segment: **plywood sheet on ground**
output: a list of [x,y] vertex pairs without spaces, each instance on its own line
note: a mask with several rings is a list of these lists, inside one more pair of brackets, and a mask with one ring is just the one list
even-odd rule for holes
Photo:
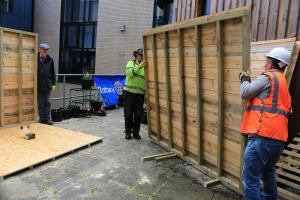
[[65,129],[52,126],[35,123],[30,125],[30,129],[36,134],[36,138],[33,140],[25,140],[23,136],[19,126],[10,128],[6,128],[0,129],[0,150],[1,154],[0,159],[0,177],[4,177],[27,168],[73,151],[80,148],[87,146],[94,143],[102,141],[102,138],[73,131]]

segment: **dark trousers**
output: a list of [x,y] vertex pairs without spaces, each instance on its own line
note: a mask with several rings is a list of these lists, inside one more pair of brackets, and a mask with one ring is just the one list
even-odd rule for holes
[[49,91],[38,91],[38,101],[39,117],[40,121],[50,121],[51,111],[51,107],[50,98],[51,90],[47,90]]
[[125,133],[127,134],[131,134],[131,133],[135,134],[139,134],[140,128],[141,120],[143,113],[144,95],[140,94],[136,94],[125,91],[124,92],[124,107],[125,127]]

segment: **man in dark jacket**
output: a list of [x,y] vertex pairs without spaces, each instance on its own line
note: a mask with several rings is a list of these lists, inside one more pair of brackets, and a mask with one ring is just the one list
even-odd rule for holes
[[38,66],[38,100],[39,118],[39,122],[45,124],[52,125],[52,122],[50,120],[51,107],[50,98],[51,90],[55,90],[56,78],[54,64],[52,57],[51,58],[48,54],[49,45],[44,43],[39,45]]

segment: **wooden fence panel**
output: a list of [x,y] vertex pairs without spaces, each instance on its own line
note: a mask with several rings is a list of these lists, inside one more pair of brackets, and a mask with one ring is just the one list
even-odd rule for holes
[[36,85],[37,53],[37,36],[36,34],[13,30],[12,29],[0,28],[0,70],[0,82],[0,107],[1,115],[0,119],[1,123],[0,126],[12,125],[36,120],[37,105],[36,98],[37,94]]
[[239,131],[242,116],[243,102],[239,96],[239,84],[238,74],[249,67],[249,42],[249,9],[243,8],[220,13],[213,16],[207,16],[157,28],[144,32],[144,38],[145,58],[148,64],[146,69],[149,106],[149,133],[151,138],[162,146],[172,151],[201,170],[208,171],[225,183],[237,190],[241,189],[240,178],[242,159],[242,154],[244,146]]

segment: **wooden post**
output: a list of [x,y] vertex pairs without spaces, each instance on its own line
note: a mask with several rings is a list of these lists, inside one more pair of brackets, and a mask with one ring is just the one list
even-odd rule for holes
[[[152,125],[151,127],[150,112],[150,99],[149,90],[148,73],[148,66],[146,66],[144,70],[145,72],[145,78],[146,92],[147,108],[147,115],[148,131],[148,135],[150,138],[151,133],[151,129]],[[148,36],[143,36],[143,41],[144,57],[145,62],[147,59],[147,52],[146,47],[147,49],[146,42],[146,37]]]
[[155,99],[156,116],[157,138],[159,140],[161,140],[161,135],[160,130],[161,132],[160,121],[160,111],[159,98],[158,75],[157,63],[156,46],[156,36],[154,33],[152,36],[152,49],[153,65],[154,77],[154,81]]
[[186,125],[185,121],[186,114],[185,95],[184,73],[183,50],[183,36],[182,29],[177,29],[178,43],[178,49],[179,67],[179,85],[180,89],[181,107],[181,121],[182,147],[182,151],[183,155],[186,155],[187,153],[186,138],[185,129],[186,131]]
[[164,50],[165,72],[166,90],[167,111],[167,121],[168,125],[167,129],[169,142],[169,147],[170,149],[173,147],[173,143],[172,126],[172,119],[171,98],[170,74],[169,63],[169,56],[168,37],[168,33],[166,32],[164,32]]
[[4,125],[4,111],[3,107],[4,103],[3,99],[4,101],[3,95],[4,97],[3,88],[3,38],[4,36],[3,31],[4,30],[0,29],[0,127],[3,127]]
[[36,35],[35,40],[35,59],[34,63],[35,61],[34,76],[34,120],[37,121],[38,119],[38,114],[36,113],[38,113],[37,96],[37,85],[38,79],[37,81],[38,65],[38,60],[37,62],[38,58],[38,35]]
[[201,57],[200,32],[200,26],[195,25],[196,48],[196,77],[197,97],[198,95],[197,102],[197,110],[198,122],[197,126],[198,138],[198,163],[199,165],[203,165],[203,159],[202,150],[203,150],[202,146],[203,142],[202,127],[202,103],[203,105],[202,98],[202,80]]
[[[250,48],[250,37],[249,33],[250,29],[250,12],[249,14],[242,17],[242,21],[243,43],[243,54],[242,67],[244,72],[248,71],[250,64],[250,55],[248,52]],[[241,151],[240,164],[241,162],[240,171],[240,185],[239,185],[241,192],[243,187],[242,182],[242,172],[244,157],[244,152],[247,141],[247,138],[241,135],[241,142],[240,140],[241,146]],[[246,110],[246,102],[247,101],[243,100],[242,107],[242,116],[243,116]]]
[[23,56],[22,49],[22,38],[23,34],[21,32],[19,35],[19,39],[18,58],[19,56],[18,65],[18,113],[19,123],[23,122],[22,121],[22,62]]
[[220,178],[223,174],[223,156],[224,136],[224,76],[223,45],[223,33],[222,35],[223,29],[223,25],[221,21],[217,21],[216,24],[217,54],[218,75],[218,136],[217,157],[217,173]]

